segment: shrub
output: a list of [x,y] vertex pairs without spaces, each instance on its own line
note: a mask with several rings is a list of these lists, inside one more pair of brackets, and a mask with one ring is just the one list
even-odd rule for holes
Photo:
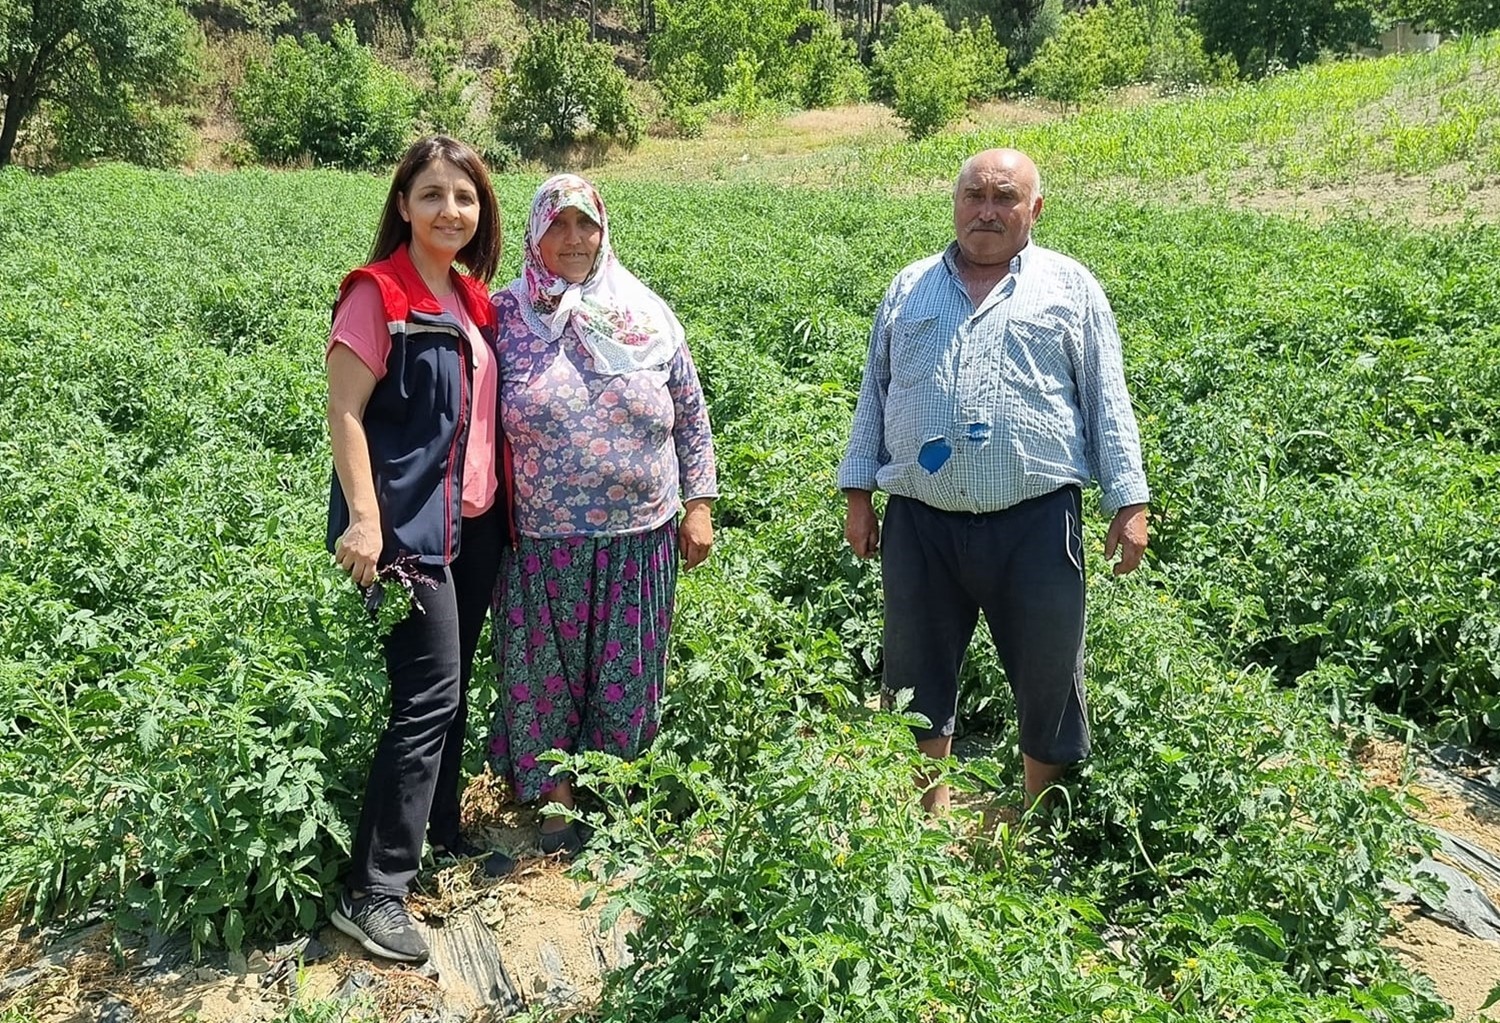
[[740,51],[726,71],[726,88],[723,98],[728,109],[736,121],[743,122],[753,119],[764,107],[764,98],[758,85],[760,62],[744,51]]
[[607,44],[589,42],[587,25],[577,18],[536,27],[517,52],[511,72],[499,76],[495,104],[498,135],[529,154],[551,145],[566,145],[589,133],[634,145],[641,131],[641,115],[629,97],[625,75],[613,62],[613,52]]
[[757,65],[757,85],[761,94],[782,100],[791,90],[793,55],[791,40],[798,29],[813,17],[802,0],[656,0],[657,32],[651,37],[649,58],[653,77],[659,81],[691,76],[706,100],[720,97],[731,87],[737,55],[744,53]]
[[798,100],[805,107],[810,109],[830,107],[863,100],[868,97],[869,87],[865,72],[857,60],[853,41],[846,39],[837,24],[823,14],[814,15],[812,35],[807,42],[795,48],[792,75]]
[[1176,12],[1175,5],[1157,0],[1121,0],[1102,4],[1064,18],[1060,30],[1043,44],[1025,73],[1038,95],[1055,102],[1078,105],[1095,99],[1104,91],[1136,83],[1153,82],[1165,91],[1174,91],[1194,85],[1221,82],[1232,76],[1232,61],[1206,56],[1199,33]]
[[328,44],[308,35],[299,42],[290,38],[279,40],[267,61],[251,63],[242,86],[235,94],[235,108],[248,142],[263,161],[286,163],[307,159],[317,164],[351,169],[382,167],[397,160],[413,132],[417,98],[411,83],[397,71],[382,64],[369,49],[359,43],[351,24],[336,26]]
[[983,18],[973,22],[964,22],[955,34],[955,44],[961,61],[965,67],[964,75],[967,82],[967,97],[972,103],[998,97],[1015,82],[1009,68],[1007,50],[1000,43],[988,21]]
[[908,78],[898,79],[896,101],[893,109],[911,139],[920,139],[936,133],[957,119],[965,107],[965,98],[955,73],[955,62],[949,58],[937,57],[928,65],[916,67]]
[[191,135],[184,112],[180,107],[164,106],[140,94],[132,86],[120,85],[109,91],[98,90],[95,102],[76,102],[71,105],[47,108],[47,126],[50,131],[48,154],[52,162],[66,167],[98,159],[118,159],[144,166],[161,168],[175,166],[185,159],[190,149]]
[[458,45],[448,40],[429,38],[418,44],[418,54],[427,73],[427,83],[421,91],[418,101],[419,114],[426,130],[456,137],[471,138],[474,133],[471,129],[471,105],[466,95],[478,76],[458,62],[462,52]]
[[889,42],[877,42],[874,49],[875,84],[880,94],[890,102],[909,136],[918,139],[931,135],[947,126],[961,114],[972,90],[973,63],[960,53],[953,34],[935,9],[902,4],[891,13]]
[[1238,70],[1232,58],[1226,55],[1212,55],[1206,52],[1201,34],[1186,19],[1171,17],[1151,34],[1151,46],[1146,65],[1146,77],[1163,93],[1178,92],[1198,86],[1227,85],[1237,77]]
[[1106,58],[1089,22],[1083,16],[1067,16],[1057,33],[1042,44],[1035,57],[1025,70],[1025,77],[1037,95],[1057,103],[1079,105],[1095,98],[1103,91],[1106,74]]

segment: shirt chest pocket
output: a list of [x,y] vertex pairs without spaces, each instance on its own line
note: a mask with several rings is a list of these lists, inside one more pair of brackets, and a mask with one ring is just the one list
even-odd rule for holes
[[897,320],[891,325],[889,356],[892,383],[906,387],[917,386],[931,382],[937,373],[944,345],[940,333],[938,318],[933,316]]
[[1007,345],[1009,357],[1007,361],[1014,376],[1013,383],[1041,394],[1071,393],[1076,389],[1078,340],[1069,323],[1058,317],[1033,318],[1015,317],[1009,321]]

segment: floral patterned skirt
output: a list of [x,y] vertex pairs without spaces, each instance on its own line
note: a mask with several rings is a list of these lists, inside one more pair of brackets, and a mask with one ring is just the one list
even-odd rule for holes
[[651,743],[658,728],[677,573],[677,528],[675,520],[645,533],[616,536],[520,539],[519,547],[504,549],[495,596],[493,628],[501,694],[491,725],[490,761],[497,774],[511,783],[517,801],[527,802],[550,791],[559,779],[550,775],[553,764],[536,759],[547,750],[602,750],[629,760]]

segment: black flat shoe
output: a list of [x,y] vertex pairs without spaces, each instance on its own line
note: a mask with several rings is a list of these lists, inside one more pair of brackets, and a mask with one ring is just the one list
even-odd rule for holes
[[560,854],[566,858],[573,858],[586,846],[586,839],[577,822],[569,822],[565,827],[555,832],[539,832],[539,845],[543,855],[555,855]]

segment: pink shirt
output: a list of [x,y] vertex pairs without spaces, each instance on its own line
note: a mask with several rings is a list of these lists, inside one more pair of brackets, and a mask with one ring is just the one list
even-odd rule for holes
[[[494,356],[471,319],[457,290],[437,298],[444,310],[457,318],[468,336],[475,363],[469,427],[463,473],[462,516],[475,518],[493,506],[498,488],[496,468],[496,424],[497,374]],[[384,376],[392,344],[378,286],[369,279],[358,280],[337,307],[326,352],[340,342],[352,350],[379,381]]]

